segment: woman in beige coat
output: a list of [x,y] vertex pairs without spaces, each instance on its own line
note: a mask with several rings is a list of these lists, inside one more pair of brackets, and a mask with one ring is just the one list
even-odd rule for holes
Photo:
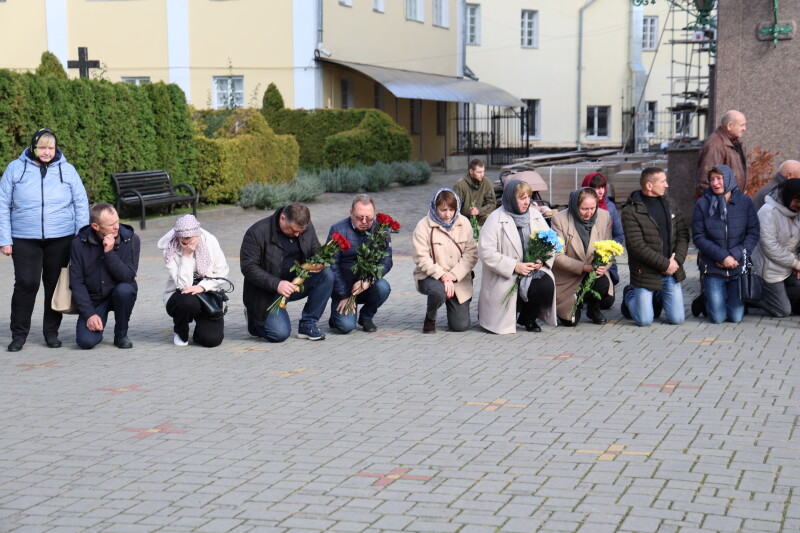
[[[572,318],[571,313],[579,286],[593,269],[594,243],[601,240],[612,240],[612,221],[608,212],[598,208],[599,196],[593,188],[585,187],[571,193],[568,209],[560,212],[552,218],[552,226],[565,243],[563,252],[555,254],[554,272],[556,277],[557,311],[560,323],[565,326],[574,327],[580,320],[580,309]],[[585,298],[587,306],[587,317],[595,324],[601,325],[608,322],[600,309],[610,309],[614,301],[613,287],[607,266],[599,266],[597,270],[598,278],[591,287],[603,297],[599,301],[588,292]]]
[[416,265],[414,276],[418,291],[427,295],[427,310],[423,325],[423,333],[436,333],[436,317],[440,307],[446,303],[448,324],[450,331],[465,331],[470,325],[470,313],[469,309],[473,292],[472,271],[477,262],[477,248],[473,238],[473,231],[469,219],[459,214],[460,208],[458,196],[451,189],[443,188],[435,193],[430,203],[429,213],[417,224],[412,237],[414,253],[413,259]]
[[[556,326],[555,289],[553,274],[550,269],[553,259],[548,260],[546,264],[522,262],[525,248],[532,233],[541,229],[549,229],[547,224],[538,209],[530,209],[532,189],[528,184],[519,180],[511,180],[504,188],[501,207],[490,214],[481,232],[478,245],[478,256],[484,264],[478,308],[479,325],[491,332],[502,334],[516,333],[515,319],[518,312],[519,316],[516,322],[525,327],[527,331],[542,331],[535,318],[539,318],[548,324]],[[503,302],[504,296],[516,283],[518,276],[523,276],[517,296],[507,306]]]

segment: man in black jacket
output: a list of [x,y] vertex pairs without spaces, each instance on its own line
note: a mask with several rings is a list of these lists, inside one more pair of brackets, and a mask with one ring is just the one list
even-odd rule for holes
[[293,203],[279,209],[271,216],[261,220],[248,229],[243,239],[240,252],[240,265],[244,278],[243,298],[248,322],[248,330],[251,335],[262,337],[271,342],[283,342],[291,335],[291,325],[286,308],[279,308],[274,312],[268,312],[267,308],[280,296],[292,301],[307,297],[298,328],[298,339],[322,340],[326,337],[319,329],[317,324],[331,295],[334,277],[330,269],[317,268],[305,281],[300,292],[291,281],[295,275],[289,271],[296,261],[302,264],[315,253],[320,245],[307,206],[301,203]]
[[90,349],[101,342],[109,311],[115,311],[114,345],[123,349],[133,348],[128,336],[128,323],[139,291],[136,281],[140,250],[140,241],[130,225],[121,225],[116,211],[111,204],[99,203],[90,208],[90,224],[82,228],[74,238],[71,244],[70,269],[70,285],[79,316],[76,326],[76,342],[81,348]]

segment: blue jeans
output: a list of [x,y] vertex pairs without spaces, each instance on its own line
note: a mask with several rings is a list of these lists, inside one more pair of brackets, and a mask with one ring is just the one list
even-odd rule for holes
[[[379,279],[370,288],[360,294],[356,298],[356,305],[362,304],[360,315],[362,319],[367,319],[371,320],[376,314],[378,309],[388,298],[391,291],[391,287],[385,279]],[[337,312],[336,308],[340,302],[332,300],[331,305],[331,313],[330,326],[345,334],[349,333],[355,329],[357,325],[356,313],[352,313],[345,315]]]
[[[300,329],[305,329],[316,325],[324,310],[333,289],[334,275],[328,267],[317,273],[312,275],[305,280],[302,291],[293,293],[287,300],[287,302],[308,298],[304,306],[299,324]],[[287,310],[279,307],[276,312],[268,312],[263,326],[255,323],[248,324],[249,331],[258,335],[271,342],[279,343],[284,341],[291,335],[291,324]]]
[[91,349],[102,341],[109,312],[113,310],[115,315],[115,323],[114,334],[115,338],[127,336],[129,320],[137,297],[138,290],[136,285],[132,283],[119,283],[114,287],[111,297],[95,306],[95,312],[102,320],[104,330],[98,331],[92,331],[87,328],[87,320],[79,317],[76,324],[76,344],[83,349]]
[[685,313],[681,284],[675,281],[675,277],[671,275],[662,275],[662,289],[658,291],[651,291],[644,288],[636,287],[627,293],[625,302],[635,323],[639,326],[647,326],[651,324],[654,318],[653,301],[654,297],[662,302],[666,320],[671,324],[678,325],[684,323]]
[[737,323],[741,322],[744,316],[745,304],[740,298],[739,289],[739,278],[725,278],[706,275],[704,278],[704,289],[707,315],[711,322],[717,324],[724,322],[726,318],[732,322]]

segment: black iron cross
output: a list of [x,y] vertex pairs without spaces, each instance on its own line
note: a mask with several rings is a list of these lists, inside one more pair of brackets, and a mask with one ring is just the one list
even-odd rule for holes
[[98,60],[88,60],[88,51],[87,47],[78,47],[78,55],[79,59],[77,61],[73,60],[69,60],[67,64],[68,68],[78,68],[80,78],[89,78],[89,68],[99,68],[100,64]]

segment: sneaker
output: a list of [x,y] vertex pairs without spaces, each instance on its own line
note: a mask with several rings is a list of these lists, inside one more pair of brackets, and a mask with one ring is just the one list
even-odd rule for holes
[[632,317],[630,313],[629,309],[626,303],[626,299],[625,296],[634,288],[630,285],[627,285],[623,290],[623,296],[621,306],[621,312],[623,316],[627,319],[631,319]]
[[180,336],[176,333],[175,332],[173,341],[175,346],[188,346],[188,340],[186,341],[182,340]]
[[299,328],[297,337],[300,339],[306,339],[314,341],[324,340],[326,338],[325,334],[321,332],[316,324],[308,327],[301,327]]
[[371,319],[367,319],[359,316],[358,324],[362,326],[363,330],[368,333],[377,331],[377,327]]

